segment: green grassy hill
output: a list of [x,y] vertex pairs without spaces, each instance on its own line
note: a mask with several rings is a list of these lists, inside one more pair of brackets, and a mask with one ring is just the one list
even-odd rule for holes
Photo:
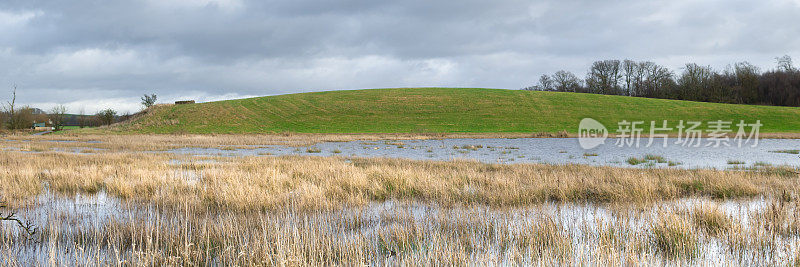
[[140,133],[273,133],[286,132],[309,133],[406,133],[410,132],[467,133],[557,132],[564,130],[574,133],[580,120],[586,116],[602,122],[613,133],[618,121],[649,121],[669,120],[671,124],[681,120],[709,121],[714,120],[737,121],[743,119],[751,123],[759,119],[763,123],[762,132],[800,132],[800,108],[722,104],[587,94],[475,88],[401,88],[318,92],[262,97],[185,105],[163,105],[153,108],[146,114],[126,123],[113,127],[112,131]]

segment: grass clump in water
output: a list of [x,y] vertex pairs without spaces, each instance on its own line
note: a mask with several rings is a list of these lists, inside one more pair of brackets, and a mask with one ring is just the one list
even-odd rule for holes
[[771,151],[769,152],[778,153],[795,154],[800,154],[800,150],[796,149],[792,149],[794,150],[779,150]]
[[570,238],[565,234],[564,227],[551,217],[541,216],[524,232],[520,234],[520,239],[519,244],[521,249],[529,251],[535,258],[548,258],[565,259],[570,255],[572,248],[572,244]]
[[410,254],[414,251],[420,249],[423,237],[423,234],[415,224],[408,225],[392,225],[379,231],[378,243],[378,247],[383,254],[394,256],[401,254]]
[[731,219],[727,216],[716,206],[702,205],[695,207],[692,213],[692,218],[695,224],[701,229],[710,235],[717,236],[725,233],[731,229],[732,225]]
[[384,142],[386,145],[395,146],[398,148],[403,148],[405,147],[405,143],[401,142],[392,142],[386,141]]
[[630,157],[625,161],[631,165],[636,165],[641,164],[646,162],[646,160],[639,158],[634,157]]
[[753,163],[752,167],[770,167],[773,165],[771,164],[766,162],[760,161]]
[[729,160],[728,159],[727,164],[732,165],[737,165],[746,164],[746,162],[738,160]]
[[656,249],[668,258],[685,258],[692,259],[699,255],[699,239],[685,219],[673,214],[668,214],[661,213],[657,222],[651,224],[651,239]]
[[476,145],[465,145],[461,146],[461,149],[476,151],[477,150],[480,148],[482,148],[482,145],[474,146]]
[[311,147],[306,150],[307,153],[321,153],[321,149],[320,149],[316,147]]
[[644,159],[648,161],[654,161],[658,163],[667,163],[667,161],[661,156],[649,154],[647,155],[645,155]]
[[666,163],[671,164],[668,166],[675,166],[681,163],[667,161],[664,157],[660,156],[651,154],[647,154],[643,158],[631,157],[630,157],[625,161],[631,165],[637,165],[641,164],[646,163],[646,166],[650,167],[655,166],[656,163]]

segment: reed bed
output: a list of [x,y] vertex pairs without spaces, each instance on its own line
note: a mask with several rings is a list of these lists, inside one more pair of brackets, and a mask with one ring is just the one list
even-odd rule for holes
[[[257,134],[207,134],[203,135],[193,134],[128,134],[124,135],[112,134],[73,133],[67,132],[56,134],[33,136],[28,132],[0,132],[0,140],[5,140],[7,146],[26,146],[33,149],[72,148],[77,148],[87,147],[120,152],[137,151],[160,151],[185,147],[244,149],[272,145],[301,146],[311,146],[323,142],[375,141],[418,140],[456,138],[537,138],[538,134],[522,133],[385,133],[363,134],[317,134],[295,133]],[[762,133],[760,138],[787,139],[800,139],[800,133]],[[578,137],[571,134],[563,137]]]
[[352,141],[417,140],[455,138],[522,138],[531,137],[531,134],[517,133],[479,133],[449,134],[427,133],[387,134],[314,134],[292,133],[270,134],[240,134],[176,135],[149,135],[139,134],[121,135],[99,134],[76,134],[65,132],[66,133],[32,136],[28,133],[10,134],[0,134],[0,139],[4,139],[8,146],[26,146],[41,148],[60,148],[87,147],[104,149],[114,151],[158,151],[186,147],[245,149],[261,146],[274,145],[299,146],[310,146],[323,142],[343,142]]
[[[9,223],[0,224],[0,265],[216,265],[541,265],[700,264],[787,265],[799,259],[800,215],[798,200],[798,176],[794,170],[769,167],[735,171],[660,169],[634,169],[575,165],[489,164],[472,161],[419,161],[396,159],[298,156],[198,157],[149,151],[168,146],[169,140],[156,136],[155,146],[125,150],[146,141],[140,137],[95,140],[75,137],[82,144],[57,142],[49,139],[4,142],[14,146],[27,145],[27,149],[0,151],[0,195],[8,207],[0,212],[15,211],[22,220],[33,222],[38,231],[32,237]],[[199,139],[172,141],[181,145],[252,145],[259,140]],[[69,149],[86,145],[103,145],[74,151]],[[697,202],[683,203],[687,199],[701,199]]]
[[291,200],[303,208],[311,210],[363,205],[370,202],[391,199],[415,200],[443,205],[480,204],[495,207],[521,206],[549,201],[632,202],[649,202],[695,196],[704,196],[722,199],[787,194],[796,195],[798,190],[798,175],[792,171],[768,170],[730,171],[711,170],[637,169],[572,165],[518,164],[505,165],[463,161],[438,162],[395,159],[294,156],[224,157],[196,157],[163,153],[139,153],[109,152],[82,154],[59,152],[24,153],[0,152],[0,193],[7,202],[17,202],[39,195],[46,187],[53,192],[71,194],[104,191],[115,197],[165,205],[191,204],[204,209],[265,210],[281,209]]
[[23,214],[47,214],[41,223],[41,232],[32,237],[6,226],[0,227],[0,264],[8,266],[23,265],[120,265],[141,266],[166,265],[510,265],[653,265],[666,263],[684,265],[788,265],[798,259],[798,234],[774,225],[793,225],[799,223],[796,216],[777,216],[764,220],[763,214],[774,212],[789,214],[798,213],[798,202],[773,203],[750,209],[743,203],[721,212],[729,218],[730,226],[711,235],[704,224],[690,218],[701,216],[696,209],[673,203],[664,203],[642,207],[615,207],[586,204],[570,205],[554,204],[534,205],[521,208],[492,208],[480,205],[451,207],[393,200],[352,208],[340,208],[327,211],[306,211],[289,204],[282,210],[237,212],[198,210],[193,206],[169,207],[124,203],[105,218],[62,210],[31,207],[22,209]]

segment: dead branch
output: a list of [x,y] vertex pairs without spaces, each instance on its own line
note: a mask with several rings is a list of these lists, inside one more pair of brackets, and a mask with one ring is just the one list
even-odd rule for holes
[[[36,233],[36,229],[34,225],[29,221],[28,222],[24,222],[20,219],[16,217],[16,213],[12,212],[8,213],[10,214],[4,215],[1,211],[0,214],[0,222],[5,221],[15,222],[20,228],[30,236],[32,236]],[[0,208],[6,208],[8,207],[4,203],[0,202]]]

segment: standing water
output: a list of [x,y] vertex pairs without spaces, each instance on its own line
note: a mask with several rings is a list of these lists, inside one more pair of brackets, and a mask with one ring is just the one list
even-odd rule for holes
[[327,142],[305,147],[273,146],[254,146],[248,149],[184,148],[169,150],[170,153],[201,155],[245,156],[268,155],[307,155],[330,156],[381,157],[421,160],[439,160],[472,159],[487,163],[505,163],[585,164],[599,166],[642,167],[709,168],[723,169],[735,167],[746,167],[762,165],[800,165],[800,158],[796,152],[800,147],[800,140],[790,139],[761,139],[755,147],[749,144],[738,147],[734,144],[730,146],[704,146],[710,142],[703,141],[699,147],[685,146],[679,143],[677,139],[669,138],[665,147],[662,138],[653,139],[653,143],[648,146],[648,140],[643,138],[639,146],[619,146],[615,145],[618,140],[613,138],[606,140],[605,144],[590,150],[581,148],[577,138],[521,138],[515,139],[492,138],[488,139],[457,139]]

